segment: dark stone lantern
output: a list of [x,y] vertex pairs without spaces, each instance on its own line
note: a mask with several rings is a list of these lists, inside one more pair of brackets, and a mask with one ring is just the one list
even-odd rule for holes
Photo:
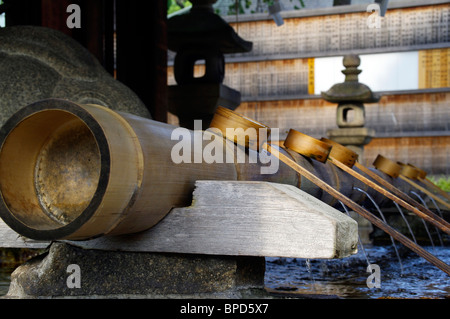
[[[222,84],[225,73],[225,63],[224,54],[230,53],[249,52],[252,48],[252,42],[246,41],[239,37],[232,27],[214,12],[212,5],[216,0],[191,0],[193,6],[189,13],[172,17],[168,21],[168,48],[176,53],[174,64],[174,74],[177,85],[169,87],[169,111],[178,116],[180,125],[193,130],[195,119],[202,119],[203,129],[207,129],[218,105],[234,110],[240,103],[240,92]],[[204,61],[205,71],[204,75],[200,77],[194,77],[194,67],[197,61]]]
[[358,69],[360,63],[360,59],[358,55],[346,55],[343,60],[343,64],[346,69],[341,72],[345,74],[345,81],[334,85],[326,92],[321,93],[323,99],[330,102],[338,104],[337,109],[337,125],[340,128],[328,131],[328,138],[352,149],[359,154],[360,161],[362,161],[363,149],[364,145],[368,144],[375,134],[374,130],[364,127],[365,123],[365,114],[364,103],[375,103],[379,101],[380,97],[374,94],[369,87],[364,84],[358,82],[358,76],[362,71]]

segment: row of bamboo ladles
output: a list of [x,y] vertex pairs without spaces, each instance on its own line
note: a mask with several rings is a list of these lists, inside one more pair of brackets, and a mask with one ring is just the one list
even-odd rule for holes
[[[437,227],[445,233],[450,234],[450,225],[447,221],[419,203],[381,177],[359,163],[357,154],[351,150],[333,141],[324,138],[318,140],[295,130],[291,128],[282,146],[302,155],[324,163],[328,161],[364,183],[378,192]],[[450,275],[450,266],[445,263],[384,222],[372,213],[350,199],[279,151],[277,145],[273,145],[262,137],[258,135],[257,141],[242,140],[246,141],[244,146],[259,150],[263,149],[275,156],[287,165],[354,211],[407,247],[443,271]],[[426,176],[426,172],[412,165],[392,161],[379,155],[373,164],[378,170],[394,178],[400,178],[434,199],[450,210],[449,195],[433,184]],[[270,127],[225,108],[218,106],[210,127],[220,129],[226,138],[238,143],[242,141],[235,135],[236,129],[231,137],[226,135],[227,128],[242,128],[244,131],[249,128],[254,128],[258,134],[259,129],[266,129],[270,133]],[[369,177],[364,176],[353,169],[354,166]],[[420,185],[416,182],[421,181],[427,188]],[[270,136],[268,132],[265,136]]]

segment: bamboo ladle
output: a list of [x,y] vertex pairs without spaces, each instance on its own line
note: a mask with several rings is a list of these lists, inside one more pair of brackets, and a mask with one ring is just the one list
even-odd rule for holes
[[432,193],[428,190],[413,181],[413,179],[417,179],[421,172],[411,165],[406,165],[402,163],[398,162],[396,163],[386,158],[379,154],[373,164],[377,169],[394,178],[399,178],[410,184],[410,185],[426,194],[434,199],[449,209],[450,209],[450,205],[441,198]]
[[[332,146],[330,154],[328,158],[335,165],[353,176],[385,196],[429,222],[443,231],[450,234],[450,223],[443,219],[421,204],[364,166],[357,161],[358,155],[348,148],[336,142],[323,138],[320,140]],[[352,169],[353,165],[357,168],[386,188],[386,190],[370,180],[366,178]]]
[[[430,253],[390,226],[369,211],[359,205],[307,170],[285,155],[281,153],[274,147],[265,140],[260,139],[259,134],[256,140],[245,142],[242,146],[248,147],[251,145],[257,146],[258,150],[264,149],[313,183],[320,188],[353,210],[376,226],[381,229],[407,247],[449,275],[450,275],[450,266]],[[249,128],[267,128],[267,126],[245,117],[225,108],[218,107],[211,123],[210,127],[220,129],[224,137],[234,142],[241,141],[244,139],[236,139],[235,135],[231,136],[227,136],[227,128],[241,128],[245,130]]]
[[[450,235],[450,224],[434,214],[430,211],[425,213],[393,194],[354,170],[351,168],[356,164],[357,154],[341,145],[337,143],[324,138],[320,141],[316,139],[292,129],[291,129],[284,143],[284,146],[302,155],[311,157],[321,162],[329,161],[336,166],[351,175],[378,192],[419,216]],[[363,170],[367,173],[373,173],[368,170]],[[357,166],[361,167],[362,165]]]
[[431,180],[426,177],[427,176],[427,172],[413,165],[408,163],[407,165],[408,165],[416,169],[419,173],[417,178],[431,189],[438,193],[449,201],[450,201],[450,195],[439,187],[440,186],[435,185]]

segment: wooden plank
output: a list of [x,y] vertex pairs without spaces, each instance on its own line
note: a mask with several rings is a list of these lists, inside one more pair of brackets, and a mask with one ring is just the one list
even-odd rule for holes
[[192,206],[174,209],[158,224],[150,230],[138,234],[113,237],[102,237],[94,240],[70,243],[85,248],[94,249],[151,252],[164,252],[223,255],[264,256],[308,258],[340,258],[348,256],[356,252],[357,238],[357,224],[354,220],[295,187],[288,185],[264,182],[220,181],[197,181]]
[[31,240],[20,235],[14,231],[0,219],[0,248],[22,248],[39,249],[46,248],[51,242]]
[[[356,253],[357,237],[357,224],[354,220],[295,187],[288,185],[264,182],[222,181],[197,181],[192,206],[174,209],[156,226],[147,231],[131,235],[104,237],[86,241],[69,241],[74,245],[89,249],[147,252],[164,252],[221,255],[263,256],[309,258],[341,258]],[[44,247],[46,243],[40,243],[22,238],[1,222],[0,229],[1,247]]]

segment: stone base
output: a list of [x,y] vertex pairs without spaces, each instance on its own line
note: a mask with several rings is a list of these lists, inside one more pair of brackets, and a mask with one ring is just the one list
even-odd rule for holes
[[[170,298],[246,298],[255,293],[264,294],[265,259],[261,257],[233,257],[152,253],[118,252],[81,249],[65,243],[53,243],[47,253],[32,259],[16,269],[11,276],[11,283],[7,298]],[[77,265],[72,269],[68,265]]]

